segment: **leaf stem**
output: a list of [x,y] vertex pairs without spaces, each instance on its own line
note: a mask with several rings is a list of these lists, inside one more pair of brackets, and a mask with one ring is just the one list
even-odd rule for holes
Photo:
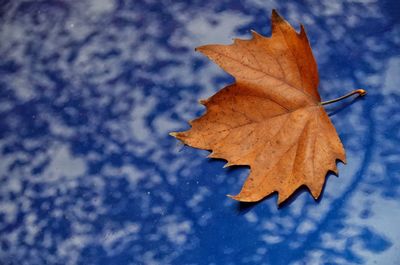
[[322,105],[326,105],[337,102],[344,99],[349,97],[355,94],[358,94],[358,96],[363,96],[367,94],[367,92],[363,89],[357,89],[341,97],[334,99],[326,101],[319,103]]

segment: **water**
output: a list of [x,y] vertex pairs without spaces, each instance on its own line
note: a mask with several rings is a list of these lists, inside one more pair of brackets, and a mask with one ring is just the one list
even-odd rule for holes
[[[0,8],[0,264],[294,264],[394,264],[400,260],[400,176],[399,172],[400,116],[400,48],[399,5],[397,1],[321,1],[317,2],[243,1],[17,1],[1,1]],[[300,22],[305,25],[319,68],[321,97],[325,100],[340,96],[356,88],[365,88],[369,93],[366,97],[342,108],[328,110],[347,151],[348,165],[339,165],[339,178],[329,174],[321,201],[315,202],[307,191],[302,190],[280,209],[276,207],[276,195],[254,205],[239,204],[224,195],[237,193],[248,173],[246,168],[222,169],[224,162],[206,159],[208,152],[181,146],[167,133],[188,128],[187,121],[199,116],[204,110],[198,102],[234,80],[194,50],[196,46],[209,43],[230,43],[233,37],[250,38],[250,28],[268,36],[270,32],[270,12],[274,7],[297,28]]]

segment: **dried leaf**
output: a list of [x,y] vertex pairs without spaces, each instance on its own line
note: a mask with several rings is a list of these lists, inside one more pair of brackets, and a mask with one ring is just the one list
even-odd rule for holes
[[320,96],[317,89],[319,80],[317,67],[303,25],[299,34],[276,12],[272,11],[272,37],[268,38],[252,31],[253,37],[249,40],[235,39],[232,45],[207,45],[196,48],[236,78],[236,82],[224,88],[210,98],[201,102],[208,110],[202,117],[190,122],[192,128],[186,132],[170,133],[189,146],[213,151],[209,157],[228,160],[227,166],[236,165],[250,165],[250,173],[239,194],[231,197],[236,200],[249,202],[258,201],[274,192],[278,192],[278,204],[282,203],[302,185],[307,185],[315,199],[319,198],[328,170],[337,173],[336,164],[337,158],[345,163],[345,151],[335,129],[321,104]]

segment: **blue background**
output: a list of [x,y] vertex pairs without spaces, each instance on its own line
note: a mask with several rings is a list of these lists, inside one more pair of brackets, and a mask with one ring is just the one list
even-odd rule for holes
[[[400,264],[400,103],[400,9],[398,1],[261,1],[121,1],[94,0],[88,1],[14,1],[0,1],[0,264],[291,264]],[[274,7],[298,29],[300,21],[305,25],[319,68],[321,82],[319,90],[323,100],[338,97],[356,88],[365,88],[369,93],[364,99],[331,106],[328,110],[347,151],[348,165],[339,164],[339,178],[329,174],[322,198],[316,202],[306,190],[302,189],[278,210],[276,194],[256,204],[240,204],[224,195],[238,193],[248,173],[248,168],[223,169],[223,161],[206,159],[208,152],[183,146],[167,133],[188,128],[187,121],[199,116],[204,110],[196,100],[208,97],[232,81],[231,77],[194,50],[196,46],[209,43],[230,43],[233,37],[250,38],[251,28],[267,36],[270,32],[270,14]]]

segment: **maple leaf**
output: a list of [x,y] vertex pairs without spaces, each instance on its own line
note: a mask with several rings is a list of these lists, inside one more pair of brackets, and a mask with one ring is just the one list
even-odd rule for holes
[[[199,101],[208,109],[203,116],[190,122],[191,130],[170,134],[190,146],[201,149],[211,150],[209,157],[228,160],[227,166],[236,165],[250,165],[250,174],[238,195],[230,197],[237,200],[249,202],[258,201],[274,192],[278,192],[278,204],[282,203],[302,185],[308,187],[315,199],[319,197],[324,184],[327,172],[331,171],[337,174],[336,159],[345,163],[345,151],[335,129],[322,105],[320,96],[317,89],[319,80],[317,67],[303,24],[299,34],[274,10],[272,14],[272,35],[269,39],[253,31],[251,40],[235,39],[232,45],[205,45],[196,49],[218,64],[223,69],[235,77],[236,82],[224,88],[207,100]],[[358,89],[359,94],[365,93]]]

